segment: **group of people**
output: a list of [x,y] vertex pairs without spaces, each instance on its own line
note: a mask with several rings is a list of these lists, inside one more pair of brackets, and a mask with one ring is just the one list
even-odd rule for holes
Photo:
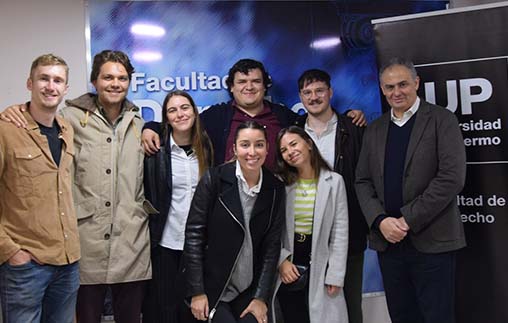
[[0,273],[0,295],[4,322],[100,322],[106,291],[110,287],[116,323],[142,322],[242,322],[247,323],[362,322],[362,287],[363,255],[369,233],[371,247],[378,251],[390,315],[393,323],[454,322],[454,251],[466,245],[455,198],[465,181],[465,155],[458,124],[452,113],[417,98],[419,80],[411,61],[392,59],[380,70],[380,84],[391,110],[364,130],[365,118],[361,111],[351,110],[342,116],[331,107],[333,91],[329,74],[319,69],[306,70],[297,81],[299,94],[307,113],[301,117],[287,108],[263,99],[272,81],[261,62],[242,58],[231,67],[227,80],[231,101],[213,106],[200,114],[190,94],[179,90],[168,93],[162,105],[162,122],[143,123],[138,108],[126,98],[134,67],[123,52],[107,50],[95,55],[90,79],[96,90],[70,101],[57,113],[57,109],[67,91],[68,68],[64,60],[51,54],[40,56],[33,62],[27,84],[32,96],[28,103],[7,108],[0,116]]

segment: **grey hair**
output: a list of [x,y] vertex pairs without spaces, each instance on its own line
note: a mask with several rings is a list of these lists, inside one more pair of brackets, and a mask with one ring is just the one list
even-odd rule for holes
[[382,64],[379,73],[379,79],[381,80],[382,75],[387,69],[397,65],[403,66],[407,68],[409,70],[413,80],[416,80],[417,76],[417,72],[412,61],[408,59],[400,57],[392,57],[387,61]]

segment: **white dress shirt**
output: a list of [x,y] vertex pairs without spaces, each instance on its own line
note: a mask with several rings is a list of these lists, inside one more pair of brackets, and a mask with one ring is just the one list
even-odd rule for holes
[[172,134],[170,140],[172,176],[172,186],[171,203],[167,219],[160,243],[161,246],[175,250],[183,250],[185,231],[185,227],[192,198],[199,179],[199,168],[197,156],[193,153],[187,156],[186,152],[175,143]]

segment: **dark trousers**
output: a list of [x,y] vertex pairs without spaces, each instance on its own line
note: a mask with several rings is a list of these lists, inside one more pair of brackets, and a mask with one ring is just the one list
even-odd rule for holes
[[142,303],[145,292],[146,281],[131,282],[114,284],[81,285],[79,289],[78,294],[76,313],[78,323],[100,323],[103,310],[106,291],[108,286],[111,288],[114,314],[114,319],[116,323],[139,323]]
[[[290,291],[286,289],[284,283],[282,283],[277,294],[278,299],[282,314],[285,323],[310,323],[310,319],[308,301],[309,298],[308,293],[308,283],[304,289],[297,291]],[[305,241],[301,242],[295,239],[294,244],[293,263],[301,265],[309,265],[312,246],[312,236],[307,234]],[[313,270],[311,266],[309,270]]]
[[166,248],[159,245],[151,250],[152,270],[152,280],[148,282],[147,291],[144,302],[143,309],[143,323],[180,323],[179,312],[184,307],[183,298],[183,278],[180,272],[180,267],[182,255],[182,251]]
[[409,239],[405,239],[401,243],[391,244],[385,252],[378,252],[379,261],[382,274],[388,308],[392,323],[455,323],[454,311],[455,269],[455,252],[450,252],[435,254],[422,253],[415,249]]
[[[233,300],[229,302],[220,302],[217,306],[216,310],[212,318],[212,323],[257,323],[255,316],[250,313],[242,318],[239,317],[241,313],[245,310],[252,300],[253,293],[252,288],[248,288],[248,289],[239,295]],[[195,319],[192,314],[190,308],[186,308],[188,309],[182,314],[182,322],[189,323],[197,323],[204,322]],[[209,304],[211,312],[213,304]]]
[[364,253],[360,252],[361,253],[348,255],[347,262],[346,272],[344,280],[344,294],[347,306],[349,323],[363,323],[362,304],[362,291],[363,275]]

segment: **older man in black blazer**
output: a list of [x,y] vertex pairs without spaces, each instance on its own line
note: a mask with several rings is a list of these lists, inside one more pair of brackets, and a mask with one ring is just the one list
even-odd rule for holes
[[380,71],[381,90],[392,108],[368,127],[365,133],[359,161],[356,171],[356,189],[362,210],[370,228],[370,247],[378,251],[379,258],[390,316],[393,323],[454,323],[455,251],[465,246],[464,231],[455,197],[462,189],[465,181],[466,159],[462,135],[456,117],[448,110],[420,100],[416,93],[420,82],[412,62],[397,58],[389,61]]

